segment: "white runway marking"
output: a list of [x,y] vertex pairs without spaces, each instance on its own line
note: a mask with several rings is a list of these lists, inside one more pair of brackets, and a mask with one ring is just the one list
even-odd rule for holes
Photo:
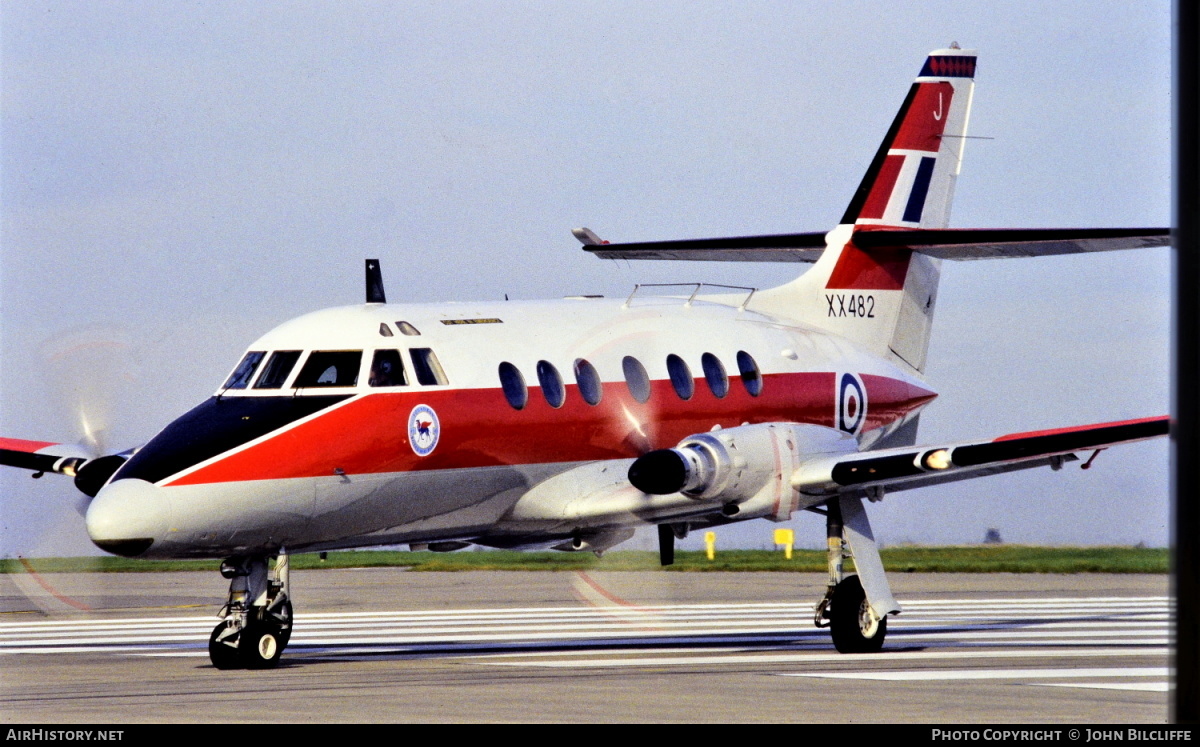
[[[775,603],[533,608],[298,614],[288,656],[303,660],[403,659],[437,657],[502,667],[591,669],[695,666],[804,668],[810,666],[849,665],[854,671],[775,671],[786,676],[894,681],[992,680],[1023,684],[1162,692],[1168,687],[1165,667],[1145,668],[1147,657],[1167,657],[1171,603],[1166,597],[1127,598],[1099,597],[901,601],[905,612],[890,619],[887,643],[879,654],[850,656],[833,652],[828,632],[812,627],[810,606],[793,603]],[[100,655],[207,658],[207,637],[217,620],[209,616],[175,616],[0,623],[0,654]],[[1131,666],[1064,669],[1028,667],[1029,660],[1102,659],[1128,660]],[[872,664],[920,661],[958,668],[934,670],[868,671]],[[1003,668],[1003,662],[1024,659],[1021,669]]]
[[[1023,669],[877,671],[869,672],[827,672],[785,673],[781,676],[813,678],[885,681],[914,681],[1017,680],[1038,686],[1064,687],[1151,692],[1168,692],[1170,670],[1166,667],[1129,667],[1123,668]],[[1131,678],[1127,681],[1123,680],[1099,682],[1028,682],[1032,680],[1084,680],[1092,678]],[[1157,678],[1153,682],[1138,681],[1132,678],[1143,678]]]
[[1003,679],[1065,679],[1099,677],[1167,677],[1170,671],[1165,667],[1147,668],[1085,668],[1063,669],[1007,669],[985,670],[930,670],[846,672],[789,673],[781,676],[891,681],[937,681]]
[[1060,683],[1030,683],[1037,685],[1051,687],[1065,687],[1108,690],[1119,690],[1141,692],[1159,692],[1166,693],[1170,691],[1170,687],[1168,681],[1159,681],[1157,682],[1104,682],[1094,683],[1082,682]]
[[873,654],[809,653],[790,654],[784,653],[723,654],[702,656],[662,656],[597,659],[578,659],[567,661],[532,663],[525,661],[494,663],[503,666],[533,666],[551,668],[616,668],[661,666],[732,664],[778,664],[842,662],[859,662],[868,663],[884,661],[994,659],[1017,658],[1048,658],[1142,657],[1150,655],[1167,656],[1168,650],[1164,648],[1129,650],[1095,649],[1043,650],[1033,652],[1026,650],[947,651],[885,651]]

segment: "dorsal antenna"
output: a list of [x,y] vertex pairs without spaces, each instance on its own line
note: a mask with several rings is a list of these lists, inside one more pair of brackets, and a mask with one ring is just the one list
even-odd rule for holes
[[386,303],[386,299],[380,264],[378,259],[365,259],[366,287],[366,303]]

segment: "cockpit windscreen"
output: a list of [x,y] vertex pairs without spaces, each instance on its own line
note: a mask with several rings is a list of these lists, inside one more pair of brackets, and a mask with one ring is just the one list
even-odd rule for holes
[[249,351],[244,357],[224,384],[223,389],[243,389],[248,386],[259,364],[265,356],[265,351]]
[[277,351],[272,354],[254,386],[257,389],[280,389],[286,381],[288,376],[298,360],[302,351]]
[[295,388],[323,387],[351,387],[357,384],[362,355],[362,351],[314,351],[309,357],[298,375],[294,385]]

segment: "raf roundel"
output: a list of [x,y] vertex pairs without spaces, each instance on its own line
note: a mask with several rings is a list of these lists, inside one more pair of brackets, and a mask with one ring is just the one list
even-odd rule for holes
[[417,455],[423,457],[429,455],[437,445],[440,434],[440,422],[435,412],[430,406],[422,404],[415,407],[410,414],[408,422],[408,434],[411,447]]
[[853,373],[843,373],[840,378],[835,416],[838,428],[846,432],[857,435],[863,428],[866,418],[867,403],[866,390],[861,379]]

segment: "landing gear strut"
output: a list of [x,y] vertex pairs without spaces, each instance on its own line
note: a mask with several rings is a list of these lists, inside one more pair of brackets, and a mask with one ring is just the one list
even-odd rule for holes
[[[873,653],[881,650],[886,635],[887,615],[878,615],[868,600],[862,581],[858,575],[844,576],[843,562],[847,556],[841,507],[838,499],[826,503],[827,544],[829,577],[826,594],[815,609],[814,624],[818,627],[829,627],[835,648],[842,653]],[[869,549],[878,555],[872,539]]]
[[276,666],[290,639],[292,624],[292,608],[289,591],[289,566],[287,554],[282,550],[275,559],[273,575],[268,572],[268,556],[233,557],[222,563],[221,574],[231,580],[228,600],[218,615],[223,619],[213,630],[209,640],[209,652],[212,663],[217,669],[264,669]]

